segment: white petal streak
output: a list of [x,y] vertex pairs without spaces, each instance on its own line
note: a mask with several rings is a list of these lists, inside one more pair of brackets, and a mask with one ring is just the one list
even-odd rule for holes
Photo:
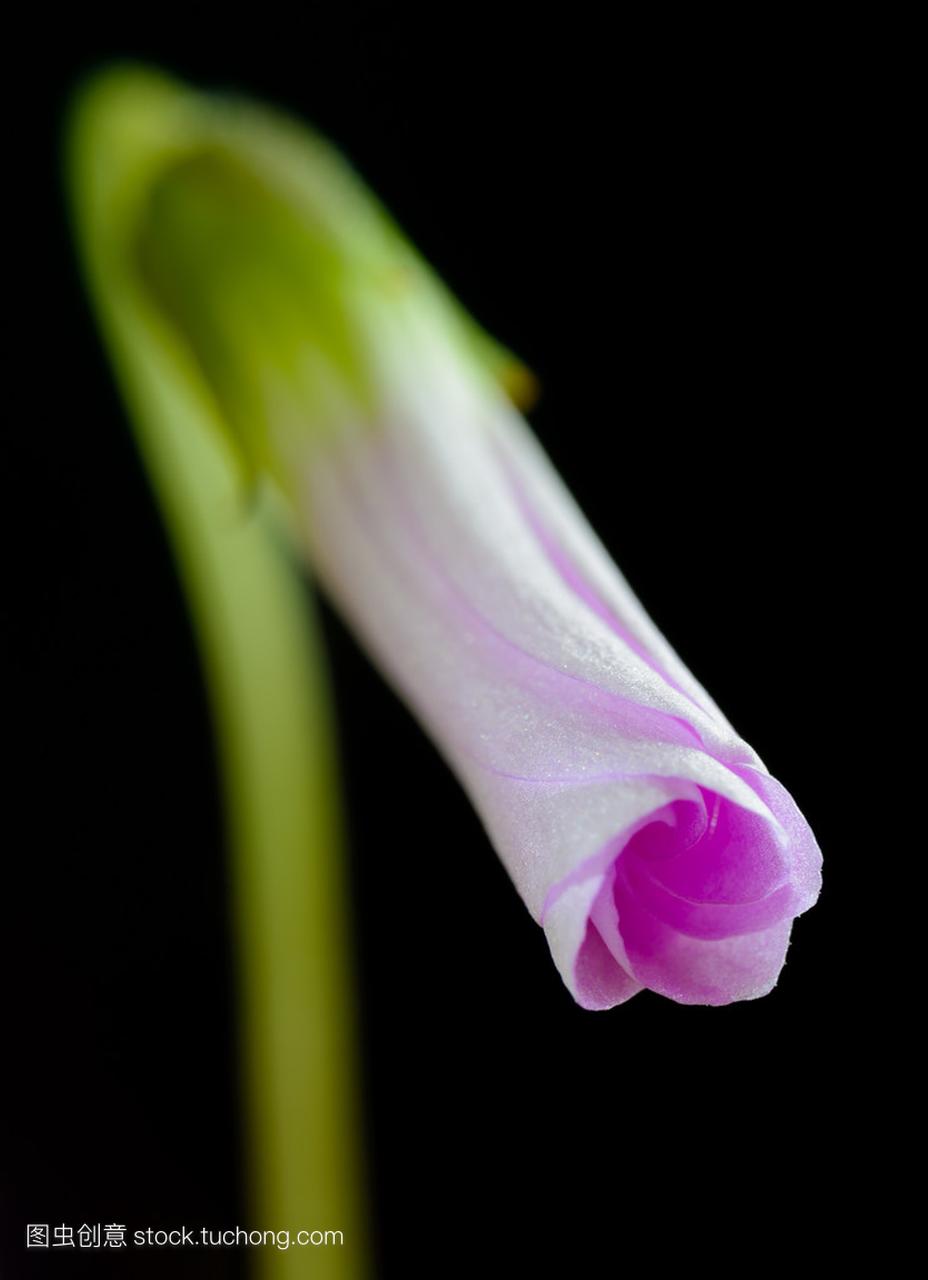
[[702,748],[700,734],[721,738],[734,759],[754,759],[733,732],[670,686],[570,589],[552,565],[520,510],[492,439],[508,429],[507,410],[491,430],[474,425],[472,403],[469,422],[446,417],[440,431],[412,416],[394,430],[361,429],[340,447],[315,458],[307,470],[305,514],[310,557],[329,590],[388,676],[398,686],[467,788],[512,878],[535,918],[541,920],[552,894],[581,867],[591,877],[617,835],[699,783],[768,818],[770,813],[752,789]]

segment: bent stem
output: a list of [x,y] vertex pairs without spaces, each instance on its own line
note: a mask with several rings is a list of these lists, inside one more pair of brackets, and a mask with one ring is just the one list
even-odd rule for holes
[[[160,77],[132,69],[106,72],[82,91],[71,114],[68,143],[69,187],[87,282],[146,467],[163,512],[198,637],[217,732],[233,861],[247,1119],[252,1228],[340,1230],[345,1246],[312,1250],[314,1273],[348,1280],[367,1273],[359,1174],[356,1071],[344,887],[330,712],[315,627],[284,545],[271,496],[244,492],[241,467],[201,373],[146,295],[130,259],[133,230],[152,180],[188,145],[190,124],[181,91]],[[307,1250],[266,1247],[252,1255],[262,1275],[275,1278],[306,1274]]]

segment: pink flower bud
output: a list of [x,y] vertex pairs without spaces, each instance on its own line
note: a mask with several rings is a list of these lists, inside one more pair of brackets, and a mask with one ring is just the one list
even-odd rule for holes
[[683,1003],[717,1005],[767,994],[783,967],[793,919],[817,900],[821,854],[802,814],[658,632],[592,531],[517,411],[424,326],[405,351],[409,376],[388,375],[380,413],[306,454],[298,505],[309,558],[333,597],[383,671],[418,717],[467,791],[527,908],[544,929],[558,969],[575,999],[587,1009],[609,1008],[646,987]]
[[320,141],[261,112],[218,115],[194,102],[185,104],[183,146],[174,140],[140,207],[133,244],[140,280],[205,377],[233,452],[253,482],[270,475],[286,501],[311,564],[383,670],[424,724],[472,799],[516,887],[546,935],[563,980],[582,1006],[608,1008],[646,987],[682,1002],[720,1004],[768,993],[783,966],[793,918],[813,904],[819,891],[820,850],[800,812],[655,629],[498,384],[507,358],[460,310],[357,181]]

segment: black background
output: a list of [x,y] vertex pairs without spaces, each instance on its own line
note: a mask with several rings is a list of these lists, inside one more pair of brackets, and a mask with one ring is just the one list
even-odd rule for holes
[[[646,992],[612,1013],[588,1014],[572,1004],[532,923],[452,777],[330,612],[323,614],[339,704],[361,977],[367,1127],[379,1275],[445,1275],[452,1259],[481,1259],[491,1274],[525,1273],[556,1250],[618,1269],[638,1255],[663,1268],[678,1244],[727,1271],[769,1261],[803,1223],[818,1250],[830,1249],[835,1221],[879,1174],[870,1157],[882,1126],[882,1070],[897,1048],[861,936],[870,841],[845,760],[854,747],[847,692],[859,671],[848,642],[866,611],[852,585],[872,571],[863,551],[873,503],[862,500],[856,427],[868,390],[853,341],[863,266],[855,265],[866,92],[843,72],[828,33],[738,32],[656,22],[653,30],[602,31],[571,17],[504,28],[499,12],[415,20],[372,6],[291,23],[225,17],[208,36],[183,27],[69,36],[35,63],[28,111],[27,362],[19,367],[27,464],[12,496],[26,497],[13,557],[29,581],[10,623],[22,645],[8,678],[27,703],[13,806],[25,816],[13,850],[11,1006],[7,1046],[14,1065],[10,1275],[20,1274],[24,1221],[244,1224],[227,877],[209,719],[195,647],[156,511],[80,289],[64,218],[55,151],[64,101],[80,74],[116,56],[149,60],[203,85],[242,90],[302,114],[336,140],[477,319],[536,370],[544,393],[531,418],[542,441],[658,625],[807,814],[826,855],[821,903],[798,923],[781,984],[764,1000],[720,1009],[684,1008]],[[202,1274],[243,1275],[243,1255],[216,1250],[195,1260]],[[123,1274],[160,1274],[191,1259],[134,1256]],[[83,1262],[97,1276],[112,1258]]]

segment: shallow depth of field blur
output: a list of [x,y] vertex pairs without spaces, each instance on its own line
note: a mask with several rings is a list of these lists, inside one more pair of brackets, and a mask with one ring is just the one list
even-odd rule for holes
[[[821,745],[841,717],[847,658],[837,640],[849,572],[834,551],[844,493],[828,456],[808,447],[840,372],[840,247],[829,238],[841,179],[841,147],[823,165],[809,121],[816,108],[813,69],[797,66],[791,96],[774,93],[775,67],[724,62],[697,75],[685,45],[609,45],[571,19],[510,34],[464,18],[439,30],[370,7],[259,40],[233,19],[208,42],[178,30],[82,36],[42,55],[29,123],[35,365],[41,481],[21,545],[35,598],[13,618],[31,709],[21,743],[28,821],[14,848],[17,959],[7,1044],[16,1045],[14,1223],[130,1223],[135,1227],[303,1225],[251,1222],[248,1204],[227,841],[204,677],[171,555],[77,276],[54,156],[66,96],[90,68],[123,55],[161,66],[202,87],[228,87],[281,105],[332,137],[476,319],[527,362],[542,388],[530,421],[595,528],[664,634],[804,810],[826,854],[826,892],[813,913],[800,920],[782,979],[768,998],[723,1009],[685,1008],[646,993],[606,1015],[576,1008],[459,786],[326,605],[321,605],[344,782],[360,1055],[365,1190],[376,1275],[444,1274],[448,1258],[527,1270],[557,1245],[615,1266],[692,1225],[753,1221],[785,1193],[770,1150],[783,1143],[794,1211],[823,1179],[836,1178],[853,1141],[829,1083],[864,1070],[846,971],[854,954],[852,895],[865,855],[838,766]],[[232,1247],[198,1257],[199,1274],[244,1277],[255,1257]],[[157,1251],[133,1253],[133,1275],[160,1275],[190,1259]],[[112,1257],[75,1255],[80,1274],[104,1275]]]

